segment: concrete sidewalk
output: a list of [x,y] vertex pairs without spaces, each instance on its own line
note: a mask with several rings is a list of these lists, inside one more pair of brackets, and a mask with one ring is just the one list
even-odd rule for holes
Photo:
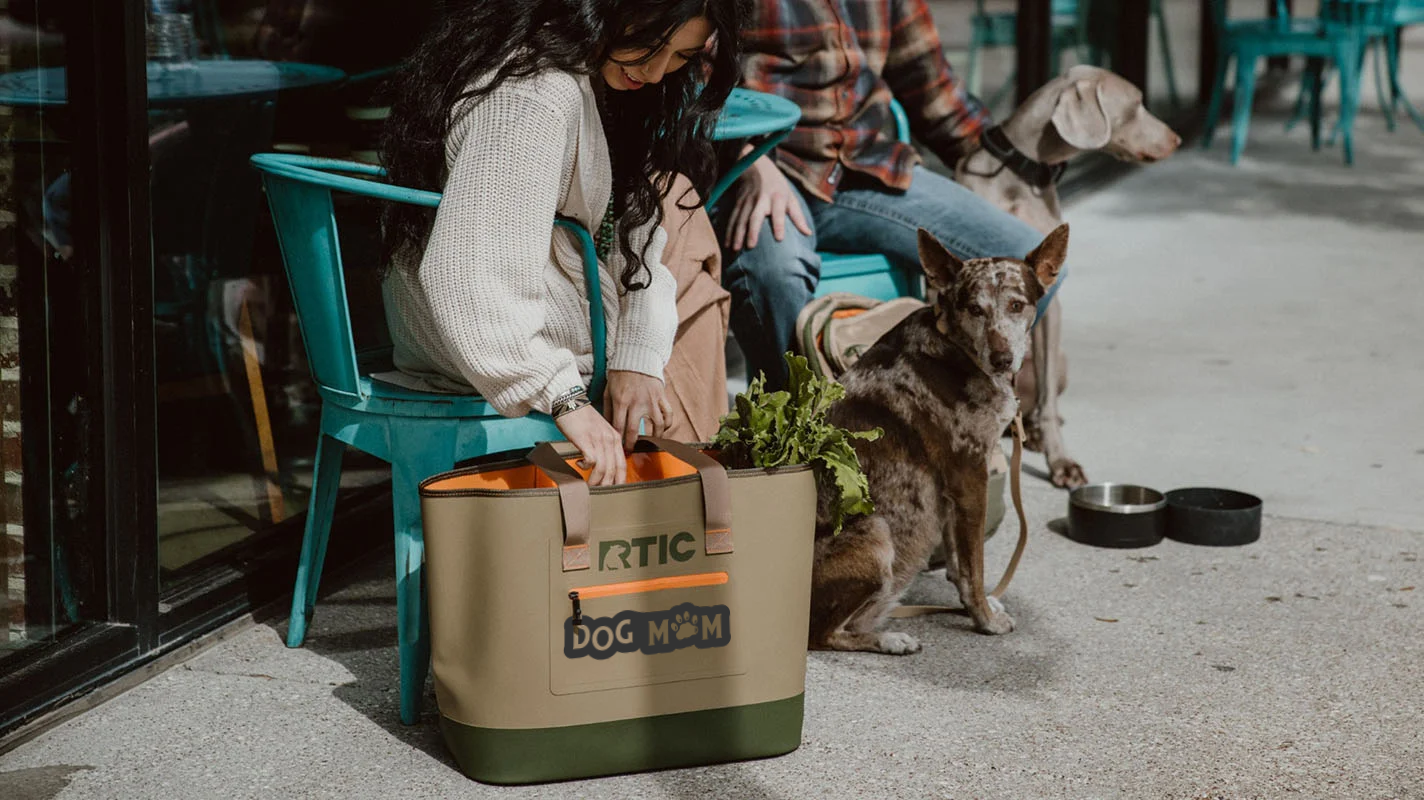
[[[1259,544],[1220,550],[1166,543],[1145,551],[1108,551],[1076,545],[1059,535],[1066,497],[1036,480],[1025,487],[1035,537],[1007,603],[1020,628],[1004,638],[979,637],[955,616],[903,621],[926,648],[910,658],[820,653],[810,655],[804,745],[790,756],[765,761],[542,787],[503,789],[468,782],[450,765],[428,710],[421,725],[405,729],[397,721],[394,603],[388,563],[374,564],[345,589],[321,601],[306,649],[283,648],[284,624],[260,625],[0,758],[0,798],[500,797],[681,798],[1424,798],[1424,448],[1424,350],[1412,341],[1424,288],[1424,136],[1409,126],[1387,135],[1376,112],[1363,112],[1355,169],[1343,167],[1337,150],[1311,154],[1303,130],[1286,137],[1277,118],[1258,115],[1244,164],[1229,169],[1223,151],[1187,150],[1071,208],[1073,277],[1063,290],[1071,384],[1063,403],[1068,444],[1094,479],[1135,481],[1159,488],[1219,483],[1262,494],[1269,515]],[[939,576],[928,575],[909,601],[948,602],[952,594]],[[1002,568],[1012,536],[990,542],[990,572]]]

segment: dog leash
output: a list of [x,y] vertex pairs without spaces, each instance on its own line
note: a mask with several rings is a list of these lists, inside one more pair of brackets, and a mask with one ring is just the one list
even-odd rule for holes
[[[1019,536],[1015,550],[1005,571],[998,584],[987,596],[1000,599],[1006,591],[1016,571],[1026,547],[1028,536],[1028,526],[1022,502],[1020,477],[1023,443],[1025,436],[1022,421],[1022,413],[1017,412],[1013,424],[1013,450],[1010,467],[1010,492],[1019,523]],[[963,609],[956,607],[933,605],[898,606],[889,615],[893,618],[906,618],[945,613],[961,613]]]

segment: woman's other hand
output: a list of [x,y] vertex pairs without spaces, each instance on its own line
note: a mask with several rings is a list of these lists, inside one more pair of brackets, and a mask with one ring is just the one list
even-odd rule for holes
[[582,452],[584,464],[592,470],[587,482],[592,486],[620,485],[626,481],[626,463],[619,433],[600,415],[594,406],[588,405],[556,418],[555,423],[566,439]]
[[660,380],[638,372],[610,370],[608,374],[608,382],[605,410],[612,426],[621,435],[624,451],[631,452],[637,440],[640,422],[646,418],[650,423],[649,435],[660,436],[666,431],[671,409],[666,397],[664,383]]
[[725,240],[726,246],[734,252],[756,247],[762,222],[769,217],[774,239],[783,241],[788,217],[800,232],[808,236],[813,232],[786,177],[767,156],[762,156],[739,178],[736,202],[730,217]]

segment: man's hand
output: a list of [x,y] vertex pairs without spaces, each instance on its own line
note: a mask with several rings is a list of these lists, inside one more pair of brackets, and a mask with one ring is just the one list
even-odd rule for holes
[[726,232],[725,244],[734,252],[756,247],[762,222],[769,217],[774,238],[779,242],[784,239],[788,217],[800,232],[809,236],[812,230],[786,177],[767,156],[762,156],[739,178],[736,202]]
[[612,426],[621,435],[625,451],[631,452],[637,440],[640,422],[646,418],[650,424],[649,435],[660,436],[666,431],[671,411],[662,381],[640,373],[629,371],[610,370],[608,374],[608,384],[605,411]]

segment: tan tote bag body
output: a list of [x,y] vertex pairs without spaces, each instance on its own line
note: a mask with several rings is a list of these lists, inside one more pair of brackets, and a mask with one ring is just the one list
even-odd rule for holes
[[702,449],[646,437],[628,458],[629,483],[615,487],[588,488],[573,456],[542,444],[522,460],[435,475],[421,485],[433,671],[443,733],[457,761],[470,777],[494,783],[525,783],[753,758],[788,752],[799,746],[815,512],[815,483],[810,468],[727,471]]

